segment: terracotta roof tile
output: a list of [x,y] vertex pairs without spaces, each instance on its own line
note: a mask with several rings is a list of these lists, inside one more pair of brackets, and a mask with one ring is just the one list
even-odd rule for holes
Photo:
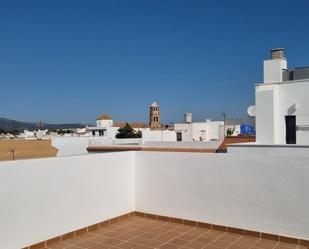
[[112,119],[109,115],[105,114],[102,114],[95,119],[97,120],[112,120]]
[[99,151],[148,151],[167,152],[187,152],[206,153],[215,153],[216,151],[215,149],[205,148],[173,148],[153,147],[127,146],[96,146],[92,147],[88,147],[87,150],[92,152]]
[[[128,122],[128,123],[133,129],[144,128],[149,128],[149,124],[140,122]],[[113,127],[118,127],[122,128],[123,127],[126,125],[126,122],[114,122]]]
[[225,137],[225,138],[219,147],[216,152],[226,152],[227,150],[227,145],[229,144],[240,143],[244,143],[255,142],[256,140],[255,136],[227,136],[229,137]]

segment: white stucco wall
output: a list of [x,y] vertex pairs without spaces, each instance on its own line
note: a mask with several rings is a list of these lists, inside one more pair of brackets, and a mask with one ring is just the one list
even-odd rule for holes
[[256,102],[256,139],[257,143],[274,144],[275,142],[275,125],[274,121],[275,117],[274,108],[274,86],[256,86],[255,100]]
[[[286,144],[285,115],[296,115],[296,125],[298,128],[296,132],[296,143],[300,145],[309,145],[309,97],[308,99],[309,91],[309,80],[303,80],[299,81],[295,81],[272,84],[261,84],[256,86],[256,131],[257,143],[264,144]],[[293,108],[294,103],[296,108]],[[303,127],[307,127],[304,130]]]
[[84,155],[88,154],[87,148],[88,148],[90,144],[111,145],[112,143],[112,139],[107,137],[52,137],[51,140],[52,146],[59,150],[58,151],[57,156],[67,156]]
[[175,131],[163,130],[142,130],[142,137],[143,143],[147,142],[151,142],[155,141],[159,142],[166,141],[176,141],[176,133]]
[[[281,144],[285,143],[285,115],[296,115],[296,126],[306,125],[309,129],[309,79],[304,81],[287,83],[288,84],[280,84],[278,87],[278,116],[277,143]],[[309,145],[309,130],[304,130],[298,129],[296,133],[296,143],[298,144]],[[295,104],[296,109],[293,111],[292,105]]]
[[209,121],[211,122],[206,122],[206,141],[213,140],[219,140],[220,138],[220,126],[221,128],[223,124],[224,126],[224,122],[222,121]]
[[119,127],[109,127],[106,131],[106,138],[111,140],[115,139],[116,135],[118,132]]
[[192,123],[192,140],[197,141],[206,141],[208,136],[208,128],[206,122],[196,122]]
[[263,144],[264,145],[260,145],[253,143],[243,143],[239,144],[231,144],[227,146],[227,152],[229,153],[246,154],[253,154],[270,155],[284,157],[308,157],[309,159],[309,146],[299,145],[277,145],[271,144],[267,145]]
[[181,132],[182,134],[182,141],[193,141],[193,124],[191,123],[175,123],[174,125],[174,129],[177,135],[177,132]]
[[113,124],[113,120],[96,120],[96,125],[99,127],[103,127],[107,128],[112,126]]
[[15,249],[51,238],[134,210],[247,229],[300,238],[309,239],[309,165],[309,158],[290,154],[290,156],[271,156],[264,153],[255,155],[243,154],[221,154],[150,152],[120,152],[114,153],[55,158],[50,158],[0,162],[0,198],[1,204],[0,221],[0,248]]
[[178,132],[182,132],[182,141],[205,141],[216,140],[220,139],[220,127],[225,123],[222,121],[208,121],[204,122],[182,123],[176,123],[175,126],[175,131]]
[[293,157],[285,157],[261,155],[213,154],[144,152],[137,152],[136,157],[135,191],[136,209],[145,212],[183,218],[222,225],[302,238],[309,238],[309,197],[308,193],[309,185],[309,158]]
[[282,75],[282,73],[283,69],[287,69],[287,61],[284,59],[272,59],[268,60],[265,60],[263,65],[264,71],[264,83],[269,83],[280,82],[283,80]]
[[116,153],[69,157],[0,162],[0,200],[1,204],[0,211],[0,248],[11,249],[16,249],[42,241],[110,218],[134,211],[134,153]]

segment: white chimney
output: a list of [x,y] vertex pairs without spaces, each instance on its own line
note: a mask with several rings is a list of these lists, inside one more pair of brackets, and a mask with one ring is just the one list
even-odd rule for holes
[[287,69],[287,61],[285,57],[284,56],[284,51],[286,51],[282,48],[271,49],[271,59],[267,60],[264,61],[264,83],[275,83],[282,82],[283,80],[283,71]]
[[192,113],[185,113],[184,115],[184,119],[185,123],[192,123]]

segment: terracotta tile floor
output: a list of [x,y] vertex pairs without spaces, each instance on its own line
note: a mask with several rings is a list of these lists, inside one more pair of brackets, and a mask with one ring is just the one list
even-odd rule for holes
[[307,248],[301,246],[252,237],[202,228],[155,220],[153,219],[137,217],[131,217],[128,219],[112,224],[98,230],[80,235],[76,237],[68,239],[62,242],[55,243],[47,247],[50,249],[79,249],[83,248],[96,249],[103,249],[107,248],[120,249],[127,249],[131,248],[140,249],[149,249],[153,248],[172,249],[176,248],[189,249],[202,249],[200,248],[215,249],[225,248],[234,249],[244,249],[248,248],[253,249],[278,249]]

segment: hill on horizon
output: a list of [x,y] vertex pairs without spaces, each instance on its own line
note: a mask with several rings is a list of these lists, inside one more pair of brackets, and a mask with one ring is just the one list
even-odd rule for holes
[[[16,130],[34,130],[38,129],[38,123],[34,122],[31,122],[19,121],[7,118],[1,118],[0,116],[0,129],[7,130],[5,131]],[[40,129],[61,129],[78,128],[82,128],[86,126],[85,124],[77,123],[73,123],[55,124],[43,123],[43,125]]]

